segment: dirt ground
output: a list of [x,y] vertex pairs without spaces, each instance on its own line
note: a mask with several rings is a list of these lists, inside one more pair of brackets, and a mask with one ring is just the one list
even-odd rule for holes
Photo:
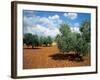
[[59,51],[56,46],[51,46],[53,47],[40,47],[32,49],[30,46],[30,48],[24,47],[23,52],[24,50],[23,55],[23,69],[27,69],[42,68],[49,68],[64,67],[69,67],[84,66],[90,66],[90,55],[86,56],[84,56],[82,61],[76,61],[72,60],[72,61],[67,59],[64,55],[59,53]]

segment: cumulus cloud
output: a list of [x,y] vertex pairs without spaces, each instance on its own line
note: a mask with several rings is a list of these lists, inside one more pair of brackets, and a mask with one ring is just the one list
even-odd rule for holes
[[24,24],[24,33],[29,33],[41,35],[49,36],[54,37],[58,34],[59,34],[59,29],[58,28],[59,24],[63,23],[61,22],[63,21],[59,19],[61,18],[57,15],[53,15],[53,16],[44,17],[36,16],[28,17],[24,16],[24,22],[23,20]]
[[36,24],[37,24],[38,20],[39,22],[40,17],[38,16],[32,15],[34,16],[29,17],[25,16],[23,18],[23,26],[26,27],[30,27]]
[[78,15],[77,13],[64,13],[64,16],[67,17],[72,20],[76,19]]
[[49,23],[50,21],[48,18],[44,17],[42,17],[42,19],[41,17],[39,21],[43,23]]
[[40,22],[42,22],[42,24],[47,25],[49,25],[47,27],[53,26],[51,27],[56,27],[57,25],[62,23],[62,21],[58,15],[52,15],[54,16],[42,17],[40,18]]
[[60,18],[59,15],[53,15],[55,16],[50,16],[48,17],[49,19],[56,20]]
[[[59,29],[59,24],[61,24],[63,22],[60,18],[60,16],[55,14],[55,15],[50,16],[46,17],[42,17],[34,15],[30,16],[24,16],[23,20],[23,24],[24,28],[23,26],[24,32],[25,33],[29,33],[41,35],[44,36],[42,35],[54,37],[58,34],[60,34]],[[73,27],[70,27],[70,28],[72,32],[76,32],[80,33],[79,28],[79,23],[75,23],[71,25]],[[64,13],[65,16],[73,20],[73,19],[77,18],[77,14],[75,13]],[[30,13],[32,13],[31,11]]]
[[44,35],[45,36],[49,36],[54,37],[58,34],[60,33],[58,28],[53,27],[52,29],[45,27],[41,25],[38,24],[34,27],[32,27],[33,33],[33,34],[37,34],[43,36]]
[[[40,19],[39,16],[34,16],[28,17],[30,16],[24,16],[23,19],[23,32],[25,33],[31,33],[32,32],[31,27],[37,24],[37,21]],[[31,32],[29,32],[29,31],[30,31]]]

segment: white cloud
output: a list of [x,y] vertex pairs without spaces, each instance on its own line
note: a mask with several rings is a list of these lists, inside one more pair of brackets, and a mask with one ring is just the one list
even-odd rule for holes
[[64,16],[67,17],[72,20],[76,19],[78,15],[77,13],[64,13]]
[[31,27],[37,23],[39,21],[40,17],[38,16],[32,15],[34,16],[29,17],[25,16],[23,18],[24,27]]
[[48,23],[58,20],[60,20],[60,17],[57,15],[52,15],[54,16],[45,17],[41,17],[40,20],[41,22]]
[[38,35],[43,35],[41,36],[45,35],[43,36],[49,36],[54,37],[58,34],[60,33],[58,28],[53,27],[52,29],[51,29],[47,27],[42,26],[38,24],[39,25],[37,25],[34,27],[32,27],[33,33],[33,34],[37,34],[38,32]]
[[39,21],[45,23],[49,23],[50,21],[48,18],[44,17],[42,17],[42,19],[41,17]]
[[39,21],[40,22],[42,23],[40,24],[46,26],[44,27],[49,27],[50,28],[55,27],[54,20],[50,20],[49,18],[45,17],[41,17]]
[[50,16],[48,17],[49,19],[56,20],[60,18],[59,15],[53,15],[55,16]]
[[30,33],[40,35],[44,36],[42,35],[54,37],[58,34],[60,33],[58,27],[60,26],[58,25],[62,23],[62,20],[59,19],[61,18],[57,15],[52,15],[54,16],[44,17],[36,16],[28,17],[24,16],[24,33]]
[[31,27],[25,27],[24,29],[24,33],[33,33],[33,31]]
[[51,26],[55,27],[55,25],[63,23],[62,22],[62,21],[59,16],[60,15],[52,15],[54,16],[45,17],[41,17],[40,19],[40,23],[41,21],[43,25],[44,24],[48,25],[48,27]]

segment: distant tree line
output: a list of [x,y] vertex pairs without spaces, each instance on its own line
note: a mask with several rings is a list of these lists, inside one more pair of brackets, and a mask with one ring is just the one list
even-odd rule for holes
[[30,33],[26,33],[25,35],[24,33],[23,42],[23,43],[27,45],[28,46],[32,46],[32,48],[34,48],[40,46],[51,46],[51,45],[53,41],[53,39],[49,36],[46,37],[42,36],[34,35]]
[[80,33],[74,32],[72,32],[69,25],[64,23],[65,24],[61,24],[59,30],[61,34],[58,34],[56,37],[56,39],[57,45],[61,53],[65,53],[70,51],[74,51],[76,53],[80,55],[80,54],[85,55],[88,53],[90,53],[90,48],[91,42],[90,44],[91,41],[90,39],[91,37],[90,38],[91,34],[90,22],[87,20],[85,20],[81,22],[81,25],[79,31],[80,29]]

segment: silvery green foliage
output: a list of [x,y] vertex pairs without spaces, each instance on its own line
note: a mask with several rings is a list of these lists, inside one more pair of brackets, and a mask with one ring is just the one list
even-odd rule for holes
[[[90,53],[90,38],[87,37],[90,37],[90,28],[89,24],[88,26],[89,22],[84,22],[81,24],[85,24],[83,25],[81,25],[80,29],[80,33],[75,32],[71,32],[70,27],[68,24],[61,24],[60,27],[59,32],[60,30],[61,34],[58,34],[56,37],[57,45],[61,53],[68,53],[69,51],[73,51],[78,54],[84,55],[88,53]],[[83,26],[85,25],[85,27]],[[87,28],[86,26],[87,24]]]

